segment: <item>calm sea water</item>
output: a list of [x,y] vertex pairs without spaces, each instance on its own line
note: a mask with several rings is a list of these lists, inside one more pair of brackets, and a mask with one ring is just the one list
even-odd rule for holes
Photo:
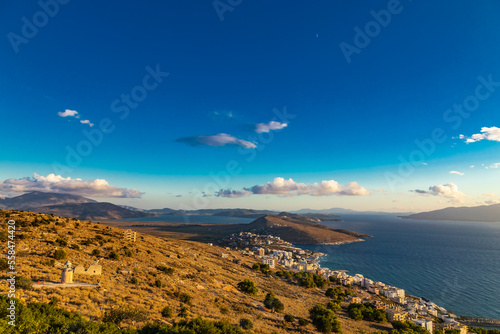
[[321,265],[328,268],[349,270],[352,275],[359,273],[368,278],[405,289],[409,294],[426,297],[437,304],[453,311],[458,315],[480,316],[500,319],[500,223],[435,221],[406,220],[391,216],[343,215],[344,223],[326,222],[324,224],[334,228],[342,228],[372,235],[367,241],[341,245],[314,246],[310,245],[301,245],[301,247],[322,252],[327,254],[322,260]]

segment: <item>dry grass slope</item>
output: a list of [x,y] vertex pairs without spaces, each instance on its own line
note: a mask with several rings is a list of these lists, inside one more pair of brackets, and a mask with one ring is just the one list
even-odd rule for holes
[[[33,301],[46,302],[57,300],[60,307],[80,313],[90,319],[101,319],[106,310],[127,306],[146,310],[149,320],[170,323],[177,319],[183,293],[191,296],[190,305],[186,305],[189,317],[200,316],[210,319],[226,319],[237,324],[241,318],[249,318],[254,324],[253,333],[291,332],[316,333],[311,323],[299,328],[297,320],[292,324],[283,321],[284,314],[290,314],[297,318],[307,318],[309,308],[318,303],[325,305],[328,301],[322,289],[307,289],[277,277],[264,275],[251,270],[250,266],[258,260],[253,257],[244,257],[237,252],[197,242],[169,239],[138,233],[136,243],[123,240],[123,230],[115,227],[49,215],[26,212],[0,210],[1,232],[7,231],[7,219],[16,220],[17,274],[35,280],[59,282],[63,262],[69,260],[75,265],[87,267],[97,261],[102,265],[103,274],[99,276],[90,276],[75,274],[74,281],[96,284],[100,282],[100,288],[69,288],[18,290],[21,300],[28,302]],[[339,311],[338,315],[345,333],[355,333],[361,330],[369,332],[391,326],[349,320],[344,311]],[[272,313],[264,308],[263,301],[268,291],[273,291],[286,307],[284,313]],[[245,295],[236,289],[237,283],[246,278],[253,280],[260,291],[256,296]],[[67,259],[52,261],[55,249],[63,249],[67,254]],[[173,311],[173,318],[162,318],[160,310],[169,305]],[[242,258],[242,266],[231,263],[232,258]],[[173,273],[158,270],[158,265],[173,269]],[[56,240],[67,240],[67,246],[56,245]],[[6,257],[7,243],[3,242],[3,257]],[[109,258],[113,251],[118,254],[119,259]],[[229,260],[220,256],[222,252],[229,253]],[[125,326],[137,326],[141,324],[124,323]],[[6,293],[6,285],[2,284],[2,293]],[[137,280],[136,284],[131,283],[133,277]]]

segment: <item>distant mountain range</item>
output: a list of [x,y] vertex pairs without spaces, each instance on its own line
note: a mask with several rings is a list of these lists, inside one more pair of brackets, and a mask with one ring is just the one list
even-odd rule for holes
[[500,222],[500,204],[494,204],[492,205],[487,205],[472,207],[451,207],[439,210],[419,213],[400,217],[406,219],[429,220],[440,220],[463,221],[473,221],[496,222]]
[[0,200],[0,209],[31,211],[42,213],[51,213],[55,215],[87,220],[119,219],[144,217],[154,215],[147,212],[132,210],[110,203],[97,201],[76,195],[54,193],[36,192],[30,192],[16,197]]
[[334,208],[321,210],[303,209],[291,212],[281,212],[269,210],[239,209],[205,209],[185,211],[167,208],[159,209],[145,210],[127,206],[121,206],[105,202],[100,202],[77,195],[39,192],[35,191],[11,198],[0,199],[0,209],[32,211],[76,218],[84,220],[95,220],[116,219],[137,218],[161,215],[206,215],[230,217],[257,218],[270,215],[307,220],[316,222],[325,221],[342,221],[338,215],[357,214],[385,214],[398,215],[406,219],[439,220],[470,221],[489,221],[493,222],[500,221],[500,204],[488,205],[473,207],[451,207],[439,210],[414,214],[404,213],[398,214],[394,213],[367,211],[363,212],[339,208]]

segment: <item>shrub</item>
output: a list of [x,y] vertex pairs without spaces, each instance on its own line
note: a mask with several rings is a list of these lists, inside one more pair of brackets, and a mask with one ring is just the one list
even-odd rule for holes
[[61,249],[56,249],[54,252],[53,257],[57,260],[59,260],[66,259],[67,255],[65,251]]
[[305,326],[309,323],[308,322],[307,320],[303,318],[299,318],[298,322],[300,326]]
[[141,309],[133,309],[129,307],[119,307],[121,308],[111,310],[106,312],[105,313],[102,321],[106,323],[113,323],[118,326],[120,325],[122,321],[127,320],[142,321],[146,319],[146,312]]
[[227,307],[221,306],[220,309],[221,314],[224,314],[225,315],[229,313],[229,311]]
[[284,310],[284,306],[280,300],[276,298],[274,293],[273,292],[269,292],[266,296],[264,301],[264,305],[272,311],[275,312],[280,312]]
[[138,279],[136,277],[132,277],[130,281],[131,284],[138,284]]
[[240,325],[243,329],[248,330],[253,328],[253,324],[251,320],[246,318],[242,318],[241,320],[240,318]]
[[192,297],[189,295],[185,293],[181,293],[179,296],[179,299],[181,303],[185,303],[186,304],[191,305],[191,303]]
[[72,249],[79,251],[80,250],[80,246],[76,244],[73,244],[69,247]]
[[16,288],[27,290],[32,290],[33,283],[30,279],[22,277],[16,277],[15,280],[15,284]]
[[287,313],[284,317],[284,320],[287,322],[294,322],[295,320],[295,319],[292,315],[288,314]]
[[168,275],[172,275],[174,273],[174,269],[173,268],[165,267],[167,266],[158,265],[160,266],[156,266],[156,269]]
[[337,312],[341,308],[338,302],[331,300],[327,305],[327,309],[334,311],[332,312]]
[[125,250],[125,255],[128,257],[132,257],[133,255],[132,251],[131,251],[128,249]]
[[369,303],[363,303],[365,304],[357,303],[351,303],[348,307],[348,313],[351,318],[357,320],[375,321],[376,322],[383,323],[387,322],[387,315],[386,311],[381,309],[377,309]]
[[167,318],[171,318],[172,316],[172,309],[168,306],[167,306],[163,308],[161,312],[162,317]]
[[9,265],[7,259],[3,258],[0,258],[0,270],[5,270],[9,268]]
[[92,251],[92,255],[97,256],[98,256],[102,253],[101,252],[99,249],[95,249]]
[[260,267],[260,263],[254,263],[252,267],[253,270],[260,271],[261,265]]
[[155,280],[155,286],[161,288],[162,286],[162,282],[159,280]]
[[187,317],[188,313],[188,312],[187,308],[183,305],[181,303],[181,305],[178,315],[179,317],[183,317],[183,318]]
[[258,289],[253,281],[248,279],[244,279],[243,281],[238,283],[237,286],[238,289],[243,292],[250,295],[256,295],[258,291]]
[[119,254],[115,251],[114,250],[110,252],[108,256],[110,259],[117,260],[119,259]]
[[335,315],[334,312],[318,304],[309,310],[311,320],[316,329],[322,333],[341,332],[341,324]]
[[54,244],[57,246],[67,246],[68,244],[66,240],[62,238],[57,238]]

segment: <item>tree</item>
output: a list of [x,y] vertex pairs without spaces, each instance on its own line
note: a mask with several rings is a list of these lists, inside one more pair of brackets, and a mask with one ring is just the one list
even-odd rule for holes
[[278,299],[276,297],[274,293],[273,292],[269,292],[266,296],[264,301],[264,305],[268,308],[271,309],[272,312],[280,312],[284,310],[284,306],[282,302]]
[[331,300],[327,305],[327,309],[329,309],[333,311],[333,312],[337,312],[341,308],[338,302]]
[[326,308],[321,305],[318,304],[309,310],[311,321],[318,331],[325,333],[329,333],[333,332],[337,333],[341,332],[341,324],[335,315],[333,311]]
[[238,289],[243,292],[250,295],[256,295],[258,291],[258,289],[253,281],[248,279],[244,279],[243,281],[238,283],[237,286]]
[[295,319],[292,315],[288,314],[287,313],[284,317],[284,320],[287,322],[294,322],[295,320]]

